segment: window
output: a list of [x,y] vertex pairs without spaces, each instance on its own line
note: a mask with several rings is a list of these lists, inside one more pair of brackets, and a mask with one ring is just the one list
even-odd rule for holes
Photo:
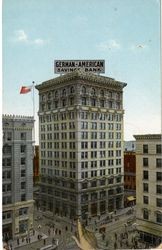
[[25,194],[21,194],[21,201],[25,201],[26,199],[26,195]]
[[148,158],[143,158],[143,166],[148,167]]
[[74,89],[73,85],[70,89],[70,93],[73,94],[74,93]]
[[148,153],[148,146],[149,145],[145,144],[143,146],[143,153],[146,154]]
[[157,213],[156,218],[156,222],[158,223],[162,223],[162,213]]
[[81,102],[82,100],[82,105],[86,105],[87,104],[86,97],[82,97]]
[[91,187],[96,187],[97,186],[97,182],[96,181],[92,181],[91,183]]
[[95,98],[91,98],[91,106],[94,106],[92,107],[96,106],[96,99]]
[[148,196],[143,196],[143,203],[145,204],[149,204],[149,200]]
[[149,218],[149,213],[147,209],[144,209],[143,212],[143,219],[148,220]]
[[91,95],[93,95],[94,96],[96,91],[95,90],[93,87],[91,90]]
[[26,170],[21,170],[21,177],[25,177],[26,175]]
[[162,194],[162,185],[156,185],[156,190],[157,194]]
[[20,134],[21,140],[26,140],[26,133],[24,132]]
[[100,180],[100,186],[106,185],[105,184],[106,182],[104,178],[103,180]]
[[157,160],[156,158],[156,167],[157,167],[160,168],[158,167],[162,168],[162,159],[158,158]]
[[25,165],[25,158],[21,158],[21,165]]
[[143,179],[148,180],[149,176],[148,171],[143,171]]
[[162,145],[160,144],[158,145],[156,145],[156,153],[158,154],[162,154]]
[[82,189],[86,189],[88,187],[88,183],[86,182],[84,183],[82,183]]
[[27,215],[28,211],[28,208],[26,207],[22,208],[20,208],[19,211],[19,216],[23,215]]
[[82,93],[85,94],[86,92],[86,87],[84,85],[82,88]]
[[157,207],[162,207],[162,199],[158,198],[157,197],[156,202]]
[[26,187],[26,183],[25,182],[21,182],[21,189],[25,189]]
[[158,181],[162,181],[162,172],[157,172],[156,175],[156,180]]
[[143,192],[149,192],[149,187],[148,183],[143,183]]
[[105,101],[104,100],[100,100],[100,107],[104,107],[105,105]]
[[25,153],[26,149],[26,145],[21,145],[21,150],[20,148],[21,153]]

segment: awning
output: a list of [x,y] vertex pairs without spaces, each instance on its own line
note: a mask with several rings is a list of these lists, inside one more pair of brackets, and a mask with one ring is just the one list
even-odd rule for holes
[[127,199],[129,201],[133,201],[137,199],[133,196],[128,196]]

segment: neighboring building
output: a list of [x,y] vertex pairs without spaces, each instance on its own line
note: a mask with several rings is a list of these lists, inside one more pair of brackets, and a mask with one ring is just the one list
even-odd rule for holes
[[131,151],[125,151],[124,154],[124,182],[125,200],[125,206],[131,206],[135,204],[136,196],[136,156],[135,152]]
[[2,166],[3,188],[3,213],[2,224],[3,240],[12,239],[26,234],[29,230],[33,228],[33,157],[32,134],[32,130],[34,125],[34,121],[33,117],[20,116],[8,115],[3,115],[3,162]]
[[138,229],[143,240],[158,245],[161,240],[162,242],[162,134],[148,134],[146,135],[135,135],[136,143],[136,210],[136,215],[137,219]]
[[123,207],[124,190],[123,187],[123,176],[124,172],[123,165],[123,90],[126,84],[115,80],[111,78],[78,71],[43,82],[35,88],[39,90],[39,127],[40,149],[40,164],[41,170],[40,189],[40,197],[41,207],[45,210],[49,210],[55,214],[73,219],[81,216],[84,219],[108,213]]
[[128,151],[131,152],[129,151],[133,152],[131,151],[135,152],[136,146],[136,142],[134,141],[124,141],[124,152]]
[[124,201],[125,206],[130,206],[135,205],[136,195],[136,162],[135,145],[135,141],[125,141],[124,144],[124,185],[125,199],[125,203]]
[[33,166],[33,182],[34,186],[38,184],[39,180],[39,146],[37,145],[35,145],[34,150]]

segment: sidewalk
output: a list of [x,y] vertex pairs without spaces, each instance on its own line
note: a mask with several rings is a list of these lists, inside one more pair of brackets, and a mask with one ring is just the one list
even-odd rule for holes
[[[42,232],[40,233],[36,231],[35,232],[33,236],[33,234],[26,237],[18,238],[20,239],[10,240],[8,241],[8,245],[10,250],[18,249],[22,249],[20,248],[23,247],[27,245],[29,246],[30,245],[33,243],[37,242],[41,242],[40,241],[48,238],[47,235],[46,235],[43,233]],[[25,249],[24,247],[23,249]]]

